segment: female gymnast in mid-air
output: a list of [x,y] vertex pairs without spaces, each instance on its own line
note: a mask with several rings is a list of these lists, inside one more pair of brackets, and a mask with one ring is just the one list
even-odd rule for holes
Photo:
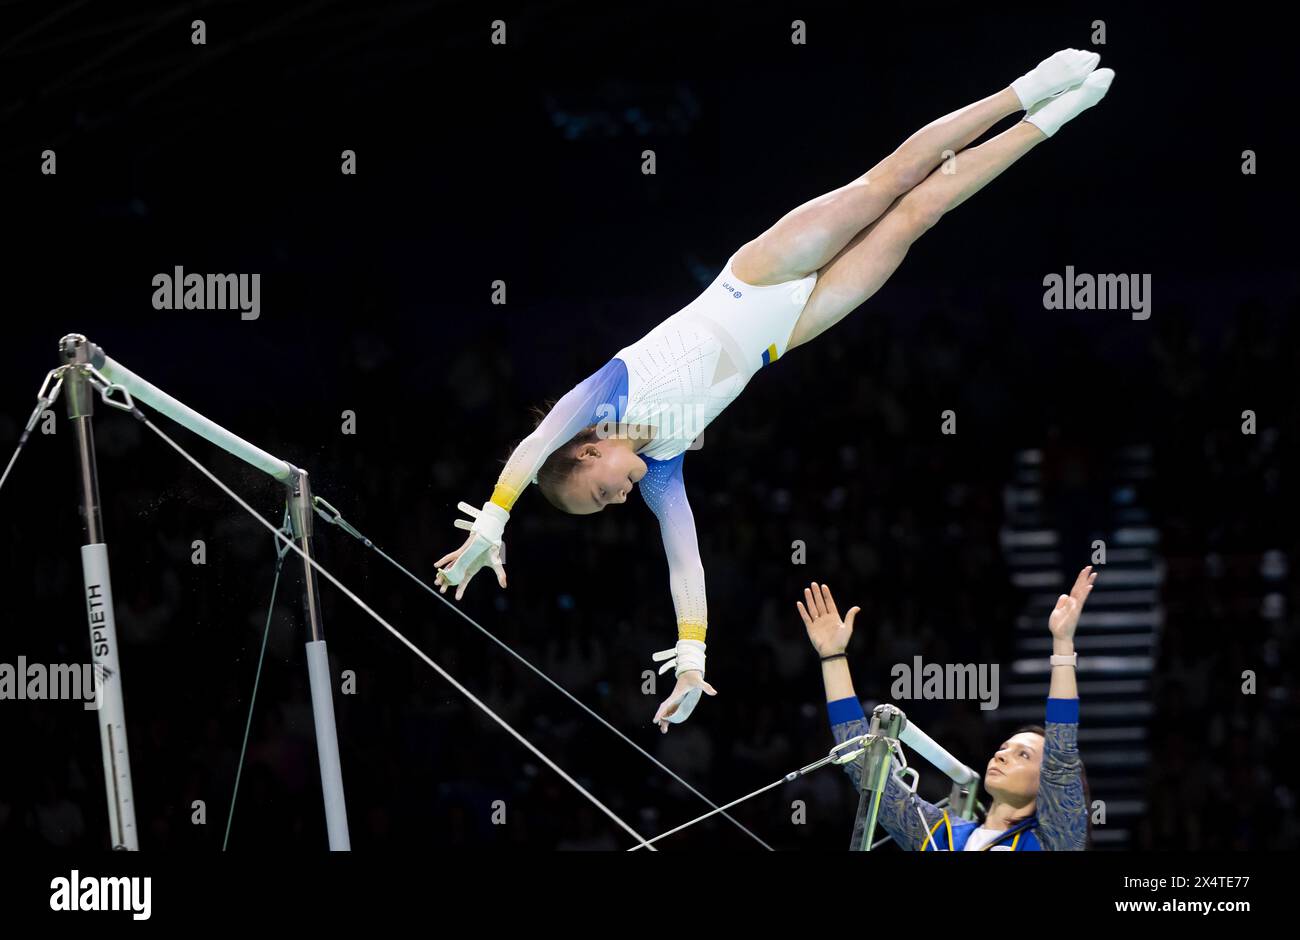
[[[1065,48],[1000,91],[924,126],[864,175],[787,213],[765,232],[735,251],[708,289],[564,395],[511,454],[488,502],[478,511],[464,501],[458,505],[473,518],[455,523],[471,533],[462,546],[436,561],[440,590],[455,584],[457,601],[476,572],[489,565],[504,589],[503,530],[516,500],[528,483],[536,483],[548,501],[566,512],[585,515],[625,501],[635,484],[658,519],[667,559],[678,630],[676,648],[653,655],[662,673],[675,667],[676,686],[652,719],[663,731],[688,717],[703,693],[717,694],[704,680],[706,615],[704,573],[682,474],[683,453],[761,368],[818,336],[870,298],[899,266],[912,243],[941,218],[1106,94],[1115,73],[1097,68],[1097,53]],[[976,147],[967,147],[1001,118],[1025,110],[1024,120]]]

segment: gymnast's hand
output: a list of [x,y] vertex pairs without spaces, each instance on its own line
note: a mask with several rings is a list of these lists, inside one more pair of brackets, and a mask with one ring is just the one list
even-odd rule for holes
[[1092,589],[1097,576],[1091,566],[1085,566],[1080,572],[1069,595],[1061,594],[1049,618],[1049,630],[1054,638],[1072,642],[1083,607]]
[[717,694],[716,690],[704,680],[702,671],[692,669],[684,672],[679,676],[673,692],[659,707],[652,721],[660,727],[662,733],[667,733],[669,723],[679,723],[685,720],[693,710],[702,693],[712,696]]
[[820,657],[843,654],[851,637],[855,616],[861,609],[855,606],[849,610],[846,621],[841,620],[829,587],[812,582],[810,587],[804,589],[805,602],[796,602],[797,608],[803,620],[812,644]]
[[454,523],[456,527],[470,530],[470,535],[460,548],[444,556],[435,563],[438,572],[435,582],[440,588],[440,593],[445,593],[448,585],[459,585],[454,599],[461,600],[468,583],[483,567],[489,566],[496,572],[499,585],[504,589],[508,585],[504,568],[505,550],[503,530],[510,513],[491,502],[485,503],[482,510],[477,510],[468,503],[460,502],[457,507],[475,520],[472,524],[467,520],[457,519]]

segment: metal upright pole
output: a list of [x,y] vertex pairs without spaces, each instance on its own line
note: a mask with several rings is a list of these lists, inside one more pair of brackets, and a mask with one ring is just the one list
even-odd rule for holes
[[849,851],[871,851],[877,822],[877,808],[886,786],[888,773],[892,773],[893,747],[906,721],[905,715],[895,706],[886,703],[875,707],[870,719],[869,733],[874,736],[863,753],[860,780],[860,797]]
[[306,649],[317,744],[329,842],[331,851],[350,851],[350,843],[335,719],[327,647],[324,637],[315,570],[305,559],[311,558],[313,514],[309,477],[306,471],[295,468],[293,479],[288,488],[289,511],[294,537],[303,553],[303,604],[309,635]]
[[91,641],[92,662],[100,689],[99,725],[112,848],[133,851],[139,848],[127,738],[117,637],[107,548],[103,536],[92,420],[95,393],[85,368],[90,360],[91,348],[83,335],[69,334],[60,341],[60,357],[67,368],[64,374],[67,412],[76,440],[80,486],[80,508],[84,537],[81,553],[86,607]]

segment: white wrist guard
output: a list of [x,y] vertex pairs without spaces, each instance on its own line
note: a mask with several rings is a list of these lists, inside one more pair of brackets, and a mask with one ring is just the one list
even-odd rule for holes
[[455,526],[482,536],[493,545],[501,545],[505,526],[510,514],[504,508],[488,500],[480,511],[464,501],[458,503],[458,508],[475,520],[472,524],[467,520],[455,519]]
[[699,670],[703,676],[705,669],[705,658],[706,643],[696,640],[678,640],[675,648],[658,652],[652,655],[655,662],[664,662],[657,672],[662,675],[670,669],[675,669],[674,676],[680,676],[684,671]]

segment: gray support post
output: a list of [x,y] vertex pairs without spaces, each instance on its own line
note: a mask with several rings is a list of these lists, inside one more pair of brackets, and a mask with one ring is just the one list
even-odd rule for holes
[[296,468],[288,495],[289,511],[294,537],[303,553],[303,606],[309,638],[306,647],[314,719],[330,851],[350,851],[350,843],[333,702],[332,684],[320,610],[318,586],[314,568],[305,560],[311,556],[313,512],[308,472]]
[[67,415],[73,428],[77,450],[81,515],[84,539],[81,551],[84,592],[90,635],[92,660],[96,681],[100,684],[98,718],[112,848],[133,851],[139,849],[125,721],[120,663],[107,549],[103,536],[92,419],[95,391],[82,367],[89,362],[90,348],[84,336],[69,334],[60,341],[60,357],[69,366],[64,375]]

